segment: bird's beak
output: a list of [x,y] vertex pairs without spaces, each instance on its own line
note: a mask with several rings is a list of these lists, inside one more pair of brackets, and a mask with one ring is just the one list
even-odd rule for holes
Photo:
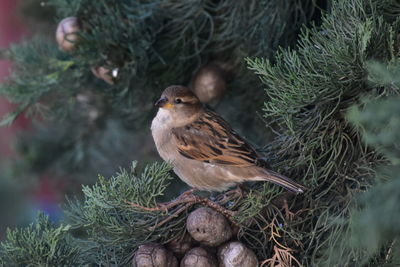
[[168,103],[168,99],[167,97],[163,97],[159,99],[155,104],[156,107],[163,108],[163,107],[166,108],[172,108],[174,104]]
[[160,99],[156,101],[155,106],[158,107],[162,107],[167,103],[168,99],[165,97],[164,97],[160,98]]

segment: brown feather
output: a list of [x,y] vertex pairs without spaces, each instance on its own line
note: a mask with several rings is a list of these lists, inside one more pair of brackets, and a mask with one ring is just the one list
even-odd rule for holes
[[283,187],[286,189],[295,193],[303,193],[308,188],[300,184],[285,176],[270,170],[265,170],[266,175],[264,179],[264,180],[269,181],[275,184]]
[[225,120],[215,113],[209,110],[205,110],[203,115],[190,124],[183,127],[175,128],[172,131],[174,137],[175,137],[179,153],[188,158],[210,163],[235,166],[240,167],[247,167],[257,165],[259,158],[255,150],[243,139],[235,132],[231,128]]

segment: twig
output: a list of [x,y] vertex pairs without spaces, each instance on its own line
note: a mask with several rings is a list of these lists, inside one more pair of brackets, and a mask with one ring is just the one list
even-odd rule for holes
[[238,226],[238,224],[233,218],[236,212],[228,210],[219,204],[214,202],[207,198],[201,197],[193,194],[193,190],[189,190],[176,199],[172,201],[165,203],[160,204],[156,207],[145,207],[132,202],[126,201],[126,203],[132,206],[143,210],[152,212],[159,211],[163,211],[168,212],[172,208],[182,204],[186,204],[177,210],[174,214],[170,215],[165,219],[156,225],[150,228],[154,230],[157,227],[162,225],[176,217],[182,212],[187,209],[191,206],[197,204],[202,204],[211,208],[219,212],[225,216],[233,225]]
[[168,222],[177,217],[183,212],[188,209],[191,205],[192,204],[188,203],[180,208],[173,214],[169,216],[165,219],[153,226],[149,227],[149,230],[152,231]]
[[274,247],[274,255],[269,259],[263,260],[265,261],[261,262],[260,266],[265,266],[263,265],[269,264],[270,267],[293,267],[295,262],[299,267],[300,267],[301,263],[289,252],[293,251],[289,248],[285,249],[280,249],[279,247],[275,246]]
[[385,261],[388,262],[390,260],[393,248],[396,242],[396,239],[394,239],[390,244],[388,251],[385,256]]

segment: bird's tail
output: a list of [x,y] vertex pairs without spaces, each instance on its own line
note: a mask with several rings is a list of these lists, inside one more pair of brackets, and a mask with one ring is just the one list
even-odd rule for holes
[[265,172],[266,176],[263,176],[262,179],[263,180],[269,181],[277,185],[281,186],[290,191],[297,194],[303,193],[308,188],[303,185],[300,184],[285,176],[270,170],[265,170]]

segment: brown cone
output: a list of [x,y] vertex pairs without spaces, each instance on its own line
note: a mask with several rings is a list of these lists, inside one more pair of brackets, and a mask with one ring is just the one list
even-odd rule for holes
[[219,247],[218,252],[219,267],[258,267],[258,261],[256,256],[253,251],[246,247],[243,243],[236,241],[230,242]]
[[201,267],[217,267],[217,261],[215,257],[212,253],[201,247],[196,247],[187,252],[187,253],[181,261],[180,266],[181,267],[194,267],[192,266]]
[[187,221],[187,229],[190,235],[197,241],[205,245],[210,246],[217,246],[229,240],[232,236],[232,230],[227,219],[223,215],[216,211],[210,208],[204,207],[197,209],[189,214]]
[[175,256],[169,251],[159,244],[153,243],[149,243],[139,247],[135,254],[133,261],[133,266],[136,267],[178,267],[178,262]]
[[192,83],[193,91],[197,96],[202,103],[213,104],[218,103],[224,95],[226,91],[226,81],[224,76],[224,72],[218,65],[214,64],[209,64],[200,68],[196,74],[194,78]]

